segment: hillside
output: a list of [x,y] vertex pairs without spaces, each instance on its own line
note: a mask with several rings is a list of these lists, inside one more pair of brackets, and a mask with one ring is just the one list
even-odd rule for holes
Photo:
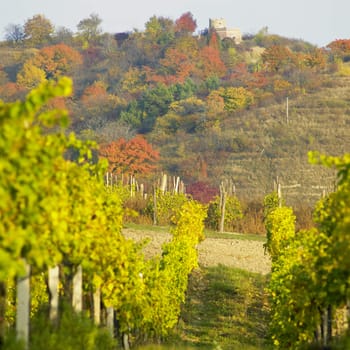
[[[50,20],[38,15],[28,19],[26,25],[19,29],[21,36],[6,35],[10,40],[0,43],[0,99],[9,102],[22,98],[33,88],[39,84],[65,75],[73,79],[74,91],[70,98],[54,100],[50,107],[66,109],[70,112],[70,131],[74,131],[79,138],[96,141],[100,147],[99,157],[109,160],[109,170],[116,173],[148,175],[143,166],[132,169],[130,159],[151,163],[147,168],[181,177],[187,186],[202,182],[217,190],[222,179],[231,180],[240,198],[260,201],[262,196],[273,189],[277,179],[282,185],[282,190],[288,202],[314,202],[324,192],[333,189],[334,177],[332,172],[308,164],[307,151],[312,150],[338,155],[349,151],[349,76],[350,39],[335,40],[322,49],[302,40],[290,39],[263,31],[243,37],[239,43],[231,38],[221,38],[213,27],[196,34],[196,21],[188,11],[175,21],[169,18],[152,16],[146,24],[143,32],[134,31],[115,34],[103,33],[98,15],[83,20],[89,25],[75,33],[62,30],[55,31]],[[137,136],[143,148],[136,152],[117,149],[125,140],[131,145]],[[145,149],[151,149],[154,156],[146,161]],[[102,149],[109,149],[112,154],[102,153]],[[286,105],[288,97],[288,117]]]
[[[238,196],[245,198],[260,198],[274,188],[274,184],[278,179],[282,185],[283,195],[287,202],[292,204],[304,202],[313,203],[322,196],[323,191],[329,192],[334,189],[335,174],[333,170],[309,164],[308,157],[308,151],[316,151],[330,155],[338,155],[350,152],[350,79],[346,77],[328,76],[329,84],[316,92],[288,98],[288,123],[287,119],[286,98],[282,99],[280,103],[274,103],[231,114],[221,122],[220,128],[193,135],[182,135],[182,140],[169,138],[166,143],[159,145],[166,155],[175,144],[182,143],[183,151],[189,157],[201,157],[207,161],[207,176],[218,183],[219,179],[227,178],[232,180],[235,185]],[[170,168],[171,159],[167,159]]]

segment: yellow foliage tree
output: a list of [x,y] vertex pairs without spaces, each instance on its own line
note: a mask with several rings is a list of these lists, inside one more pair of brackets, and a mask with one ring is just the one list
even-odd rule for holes
[[46,81],[46,75],[45,71],[33,65],[29,62],[28,62],[24,64],[22,69],[21,69],[17,75],[17,82],[19,85],[24,87],[30,89],[34,88],[40,84]]
[[247,107],[253,103],[254,101],[254,97],[252,93],[246,89],[242,87],[229,87],[225,88],[221,88],[217,91],[219,91],[219,95],[224,99],[225,110],[229,111],[233,111]]

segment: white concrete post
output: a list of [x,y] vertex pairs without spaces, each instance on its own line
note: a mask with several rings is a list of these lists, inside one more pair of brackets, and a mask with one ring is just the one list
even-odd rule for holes
[[48,275],[48,284],[51,298],[50,301],[50,307],[49,316],[50,320],[54,322],[56,321],[58,317],[59,295],[59,266],[56,266],[52,268],[49,268]]
[[25,276],[18,278],[17,283],[17,301],[16,324],[16,331],[18,339],[24,341],[26,350],[28,348],[29,332],[30,310],[30,267],[25,261]]
[[78,312],[78,313],[82,311],[82,269],[81,265],[79,265],[75,274],[73,278],[73,289],[72,304],[74,311]]
[[94,321],[96,325],[99,325],[100,323],[101,304],[101,292],[100,288],[97,288],[95,292],[94,290],[93,297],[93,301],[94,317]]
[[107,313],[107,325],[106,325],[108,330],[109,330],[111,336],[114,337],[114,311],[113,307],[108,307],[106,311]]

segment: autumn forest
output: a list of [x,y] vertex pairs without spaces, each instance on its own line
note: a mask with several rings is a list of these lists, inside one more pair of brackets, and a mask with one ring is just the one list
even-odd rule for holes
[[77,23],[76,33],[64,27],[56,27],[48,18],[37,14],[22,24],[9,24],[5,29],[5,41],[1,43],[0,78],[0,98],[6,102],[22,98],[39,83],[65,76],[72,77],[75,92],[69,99],[57,98],[51,103],[53,107],[68,109],[70,117],[69,131],[74,131],[80,139],[96,141],[100,147],[96,157],[108,158],[110,172],[143,176],[163,172],[181,177],[192,194],[204,189],[212,196],[223,179],[231,179],[240,197],[257,198],[272,190],[274,181],[279,178],[288,193],[288,187],[296,189],[289,197],[291,201],[313,188],[308,197],[311,201],[317,199],[323,189],[331,184],[334,174],[324,173],[307,163],[307,151],[314,150],[335,155],[349,150],[349,124],[350,97],[346,89],[350,74],[350,39],[336,39],[324,48],[318,48],[302,40],[292,39],[269,33],[266,27],[253,34],[244,34],[242,42],[237,44],[233,38],[220,39],[215,30],[198,28],[193,14],[189,12],[175,19],[153,16],[145,24],[144,31],[132,31],[124,33],[103,33],[102,20],[95,13]]

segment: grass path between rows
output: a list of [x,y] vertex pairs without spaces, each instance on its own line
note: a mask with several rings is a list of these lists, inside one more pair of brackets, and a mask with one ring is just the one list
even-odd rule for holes
[[[214,266],[201,266],[193,271],[190,277],[186,301],[182,308],[181,318],[169,345],[157,346],[149,346],[141,349],[154,350],[178,350],[191,349],[214,350],[264,350],[271,349],[268,343],[268,322],[269,312],[267,296],[265,288],[267,284],[268,275],[259,274],[228,266],[220,264]],[[248,245],[250,241],[264,241],[265,237],[253,235],[245,235],[226,233],[220,234],[213,232],[206,232],[206,236],[211,239],[246,240]],[[156,227],[154,231],[156,234],[169,232],[169,228],[162,228]],[[133,230],[141,229],[150,232],[152,227],[139,227],[132,225]]]

